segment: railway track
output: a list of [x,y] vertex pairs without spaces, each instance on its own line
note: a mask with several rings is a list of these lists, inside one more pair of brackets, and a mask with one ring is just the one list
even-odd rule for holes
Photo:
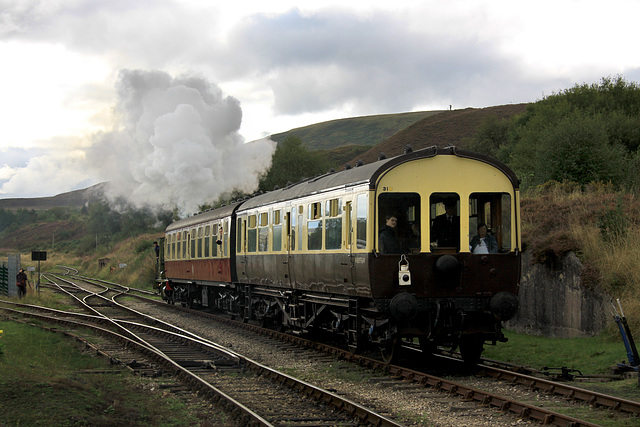
[[[21,309],[3,309],[11,314],[35,317],[48,322],[54,322],[79,328],[91,328],[104,336],[126,343],[126,347],[133,346],[144,355],[145,360],[129,364],[142,366],[154,372],[170,372],[191,387],[217,401],[225,401],[224,405],[236,413],[241,413],[242,424],[253,425],[321,425],[396,426],[400,424],[363,406],[321,388],[276,371],[264,365],[161,321],[127,309],[103,296],[114,292],[103,288],[96,293],[81,288],[75,293],[68,292],[77,302],[82,302],[92,314],[88,315],[20,305]],[[147,324],[131,321],[131,316],[144,317]],[[48,312],[40,315],[34,311]]]
[[[280,333],[229,319],[200,312],[195,312],[199,316],[215,319],[216,321],[257,332],[292,344],[301,345],[321,351],[332,356],[342,358],[362,366],[385,371],[390,375],[391,379],[442,391],[450,395],[455,395],[466,401],[474,401],[482,405],[494,407],[503,412],[510,412],[519,418],[534,420],[544,424],[557,425],[584,426],[600,424],[582,420],[531,404],[523,403],[511,398],[485,391],[461,382],[434,376],[428,373],[400,366],[388,365],[381,361],[362,356],[354,355],[347,351],[305,340],[298,337]],[[603,410],[603,418],[616,417],[638,417],[640,413],[640,403],[583,389],[559,382],[534,377],[488,366],[482,368],[481,373],[497,381],[520,387],[526,390],[538,392],[554,397],[560,397],[562,402],[570,401],[570,404],[581,405],[588,411],[595,409]],[[148,301],[149,304],[160,304],[167,309],[186,311],[193,314],[194,312],[183,307],[168,306],[157,301]]]
[[[146,305],[155,306],[162,310],[179,310],[190,314],[215,319],[215,321],[258,332],[285,342],[287,347],[286,351],[294,351],[291,346],[304,346],[327,353],[329,358],[338,357],[368,368],[385,370],[389,376],[385,379],[378,379],[376,384],[385,387],[391,384],[394,390],[408,388],[412,390],[423,388],[443,391],[449,396],[458,396],[462,401],[479,402],[481,406],[498,408],[501,413],[510,412],[519,418],[532,420],[554,425],[598,425],[553,412],[546,408],[539,408],[535,405],[527,404],[484,391],[459,381],[444,380],[426,373],[404,367],[389,365],[373,359],[355,355],[335,348],[304,340],[294,336],[283,334],[234,321],[181,307],[169,306],[159,301],[146,298],[140,298]],[[562,383],[551,381],[492,367],[486,365],[481,372],[498,381],[548,395],[560,397],[562,401],[574,400],[578,405],[584,405],[613,413],[617,416],[637,416],[640,411],[638,402],[630,401],[585,390]],[[123,296],[131,294],[131,290],[115,284],[83,278],[96,285],[105,286]],[[143,311],[149,311],[146,307]]]

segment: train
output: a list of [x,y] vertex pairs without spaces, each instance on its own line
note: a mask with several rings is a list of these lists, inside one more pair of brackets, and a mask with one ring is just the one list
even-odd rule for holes
[[[231,317],[296,334],[335,337],[355,353],[373,348],[387,363],[394,359],[403,343],[411,343],[430,356],[438,347],[459,351],[466,363],[477,363],[485,346],[507,341],[501,324],[517,314],[521,256],[519,179],[502,161],[453,146],[441,148],[435,146],[417,150],[406,147],[402,155],[391,157],[330,172],[193,215],[168,225],[161,240],[160,287],[172,290],[162,294],[173,303],[226,313]],[[471,244],[479,230],[484,236],[480,251]],[[448,213],[451,217],[447,223],[443,222]]]

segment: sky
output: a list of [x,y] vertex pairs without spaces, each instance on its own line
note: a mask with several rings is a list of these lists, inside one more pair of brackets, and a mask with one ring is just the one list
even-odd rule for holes
[[640,82],[640,50],[636,45],[640,2],[633,0],[592,1],[588,0],[519,1],[483,0],[338,2],[319,0],[307,2],[281,0],[220,2],[205,0],[0,0],[0,179],[0,198],[47,197],[104,182],[112,183],[110,196],[126,196],[133,204],[178,208],[187,213],[231,190],[254,191],[261,173],[268,169],[275,145],[267,138],[272,134],[328,120],[369,115],[444,109],[478,108],[513,103],[533,102],[578,84],[600,82],[603,77],[621,76],[628,82]]

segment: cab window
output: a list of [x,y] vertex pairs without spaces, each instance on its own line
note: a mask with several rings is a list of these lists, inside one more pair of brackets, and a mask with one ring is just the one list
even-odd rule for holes
[[458,194],[454,193],[433,193],[430,197],[430,211],[429,213],[431,249],[435,251],[456,252],[460,251],[460,199]]
[[[420,197],[419,193],[382,193],[378,198],[378,250],[382,253],[399,253],[420,252],[420,232],[421,228]],[[393,218],[397,221],[388,221]],[[392,226],[394,222],[396,226]]]
[[470,195],[469,204],[469,231],[470,235],[469,250],[473,253],[480,254],[506,252],[511,251],[511,217],[512,205],[511,196],[506,193],[474,193]]

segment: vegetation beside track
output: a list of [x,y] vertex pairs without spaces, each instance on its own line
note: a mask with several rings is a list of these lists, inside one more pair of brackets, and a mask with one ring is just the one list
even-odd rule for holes
[[[520,153],[520,162],[514,165],[524,181],[522,199],[522,226],[525,249],[532,252],[535,262],[552,266],[558,258],[569,252],[575,252],[585,266],[582,276],[583,286],[599,286],[614,298],[620,298],[636,340],[640,342],[640,204],[637,195],[638,138],[640,99],[640,88],[617,79],[604,79],[601,85],[581,86],[554,96],[526,114],[509,122],[496,119],[483,125],[469,148],[486,152],[503,159],[507,163]],[[106,204],[97,203],[85,208],[57,208],[37,212],[33,210],[0,211],[0,257],[5,258],[7,252],[22,251],[23,266],[35,266],[28,255],[31,250],[48,250],[48,260],[42,264],[43,271],[57,271],[56,264],[78,267],[82,274],[136,287],[152,289],[155,260],[152,245],[171,218],[171,211],[153,215],[148,212],[132,210],[117,212]],[[577,369],[586,375],[607,373],[609,366],[626,360],[626,352],[615,324],[611,321],[608,329],[595,338],[557,339],[507,333],[509,343],[488,347],[484,356],[539,368],[544,366]],[[422,138],[425,133],[424,128],[410,127],[369,153],[372,157],[362,156],[371,161],[380,150],[394,156],[409,141],[416,141],[412,128]],[[601,386],[638,400],[640,387],[635,379],[607,384]],[[573,129],[589,129],[581,146],[576,146]],[[439,141],[453,134],[440,127],[437,136]],[[459,120],[451,129],[470,124],[468,120]],[[285,158],[285,164],[298,163],[295,158]],[[598,174],[579,174],[589,168]],[[621,158],[610,157],[611,153],[619,153]],[[292,150],[306,156],[306,150]],[[533,137],[538,130],[544,138]],[[99,259],[105,260],[105,265],[100,268]],[[554,131],[548,130],[556,122]],[[391,149],[394,140],[396,152]]]
[[134,376],[128,371],[112,366],[107,359],[94,357],[82,349],[80,345],[61,335],[48,332],[35,327],[5,320],[0,320],[0,380],[1,395],[0,416],[3,425],[112,426],[228,426],[230,420],[212,408],[209,404],[197,399],[188,401],[167,393],[159,387],[161,380]]

